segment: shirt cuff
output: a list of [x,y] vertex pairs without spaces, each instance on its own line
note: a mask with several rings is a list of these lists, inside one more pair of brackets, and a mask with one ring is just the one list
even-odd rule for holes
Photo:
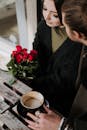
[[[64,117],[63,117],[60,122],[59,127],[58,125],[58,130],[61,130],[61,128],[65,119]],[[64,130],[68,130],[68,124],[64,129]]]
[[61,130],[61,127],[63,123],[65,118],[63,117],[60,122],[59,127],[58,125],[58,130]]

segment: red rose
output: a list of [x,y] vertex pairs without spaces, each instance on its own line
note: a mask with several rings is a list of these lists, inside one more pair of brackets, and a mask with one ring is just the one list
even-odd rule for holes
[[23,61],[26,61],[28,56],[27,49],[25,48],[23,49],[22,49],[21,53],[23,57]]
[[22,59],[23,61],[23,56],[21,54],[17,54],[19,55],[15,55],[17,56],[15,57],[18,64],[21,63]]
[[13,59],[16,55],[18,53],[16,52],[18,51],[13,51],[12,54]]
[[37,55],[37,51],[35,50],[31,50],[30,53],[32,55]]
[[17,52],[21,52],[22,51],[22,47],[19,45],[16,46]]
[[33,56],[29,54],[28,56],[28,60],[31,61],[33,61]]
[[25,53],[23,56],[23,61],[26,61],[28,57],[28,53]]
[[31,54],[33,57],[33,59],[35,59],[37,55],[38,54],[36,50],[31,50],[30,52],[30,56]]
[[24,54],[27,53],[27,49],[25,48],[23,49],[22,50],[23,55]]

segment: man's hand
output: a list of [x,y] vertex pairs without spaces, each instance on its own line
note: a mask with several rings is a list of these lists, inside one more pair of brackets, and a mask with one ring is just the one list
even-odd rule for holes
[[45,106],[44,107],[44,108],[47,113],[39,113],[38,116],[32,115],[34,114],[29,113],[26,115],[33,119],[33,121],[27,120],[25,121],[28,123],[28,127],[34,130],[58,130],[58,126],[59,126],[61,120],[61,116],[58,115],[54,112]]

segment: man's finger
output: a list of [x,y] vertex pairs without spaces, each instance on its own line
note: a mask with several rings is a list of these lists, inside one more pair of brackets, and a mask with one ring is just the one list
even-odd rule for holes
[[39,130],[39,127],[36,127],[34,126],[29,125],[27,126],[33,130]]
[[36,123],[38,119],[39,118],[34,115],[30,113],[27,113],[27,117],[28,116],[34,120]]
[[48,114],[52,113],[52,112],[47,106],[43,105],[43,106],[45,110]]
[[39,129],[39,124],[35,122],[25,119],[25,120],[28,124],[28,127],[34,130],[39,130],[38,127]]

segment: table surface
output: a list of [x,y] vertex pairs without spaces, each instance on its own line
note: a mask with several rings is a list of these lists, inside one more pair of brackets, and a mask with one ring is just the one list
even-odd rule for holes
[[13,80],[13,76],[7,72],[0,70],[0,130],[29,130],[29,129],[26,124],[23,117],[21,117],[18,113],[16,107],[17,109],[17,104],[20,99],[21,96],[27,92],[32,91],[32,88],[31,88],[25,84],[18,80],[17,79],[14,83],[10,82]]

